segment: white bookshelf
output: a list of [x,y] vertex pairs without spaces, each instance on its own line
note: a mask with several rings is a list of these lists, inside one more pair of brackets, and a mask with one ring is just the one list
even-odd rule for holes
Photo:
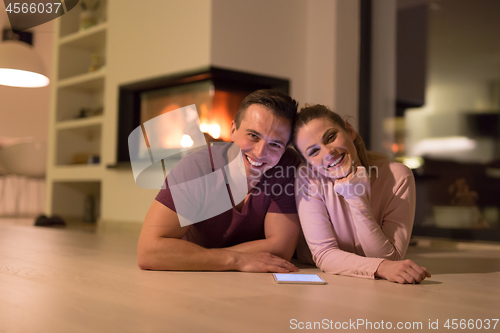
[[102,162],[102,135],[105,112],[101,111],[99,115],[82,118],[82,114],[93,114],[89,111],[103,110],[105,93],[106,69],[104,65],[97,70],[91,70],[93,57],[98,56],[105,64],[108,29],[108,24],[105,20],[105,6],[99,10],[104,21],[85,30],[79,31],[79,15],[82,7],[78,6],[55,21],[54,62],[52,78],[47,177],[47,192],[46,213],[50,215],[58,215],[68,219],[83,218],[85,203],[89,195],[93,196],[99,208],[101,195],[100,191],[104,170]]
[[95,117],[90,117],[78,119],[62,121],[56,123],[56,125],[55,125],[58,130],[71,129],[81,128],[98,125],[101,125],[103,121],[103,116],[93,116]]
[[61,38],[59,40],[59,47],[66,47],[84,49],[95,49],[104,48],[106,42],[107,22],[104,22],[88,29],[83,31],[79,31]]
[[52,180],[55,182],[59,182],[66,181],[70,182],[87,181],[96,181],[100,182],[102,177],[102,168],[97,165],[83,165],[85,166],[77,165],[69,165],[67,166],[58,166],[54,167]]
[[59,88],[70,88],[78,90],[91,91],[101,91],[104,87],[105,73],[105,69],[101,69],[95,72],[86,73],[78,75],[61,80],[57,82]]

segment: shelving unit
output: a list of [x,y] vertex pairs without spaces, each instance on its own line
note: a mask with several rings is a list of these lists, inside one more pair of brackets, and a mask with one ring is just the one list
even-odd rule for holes
[[70,129],[74,129],[86,127],[96,125],[101,125],[103,121],[103,116],[94,116],[96,117],[92,117],[77,119],[69,120],[57,122],[55,126],[59,130]]
[[68,166],[58,166],[54,167],[53,171],[53,175],[52,179],[57,182],[66,181],[72,182],[79,181],[101,181],[102,174],[100,165],[83,165],[85,166],[77,165],[70,165]]
[[101,49],[105,47],[107,27],[107,22],[104,22],[93,27],[86,29],[88,30],[79,31],[61,38],[59,40],[59,46],[64,47],[84,49]]
[[88,209],[86,202],[94,201],[94,215],[99,217],[102,177],[104,170],[102,163],[102,137],[103,124],[106,114],[103,108],[104,102],[106,75],[105,65],[96,70],[93,58],[99,57],[105,64],[108,25],[106,21],[106,8],[105,1],[98,13],[101,18],[100,23],[85,30],[79,30],[79,17],[81,10],[79,5],[55,22],[56,35],[54,45],[54,63],[52,77],[51,119],[49,133],[49,147],[47,175],[47,193],[46,214],[59,215],[69,220],[84,220]]
[[100,69],[99,71],[81,74],[61,80],[57,83],[59,88],[69,88],[77,90],[88,91],[88,92],[99,91],[103,89],[104,85],[105,69]]
[[94,162],[85,162],[92,157],[100,156],[101,136],[101,125],[99,124],[82,126],[63,129],[57,129],[56,162],[57,167],[67,165],[94,164]]

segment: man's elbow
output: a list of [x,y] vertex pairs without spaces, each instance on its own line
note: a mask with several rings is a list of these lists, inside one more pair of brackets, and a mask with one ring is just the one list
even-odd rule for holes
[[276,254],[280,257],[285,260],[290,261],[291,261],[291,260],[293,256],[293,252],[291,253],[287,252],[283,252],[285,253]]
[[292,258],[296,250],[298,238],[298,231],[297,234],[286,238],[278,237],[268,237],[266,241],[269,241],[271,245],[271,253],[280,257],[285,260],[290,261]]
[[275,246],[275,250],[273,254],[278,256],[285,260],[290,261],[292,258],[295,251],[296,245],[294,246]]
[[151,264],[149,260],[147,255],[138,249],[137,255],[137,259],[138,267],[142,270],[149,270],[153,269]]
[[142,270],[154,270],[154,268],[151,262],[144,256],[138,255],[138,259],[137,263],[139,268]]
[[139,261],[138,262],[138,267],[142,270],[151,270],[151,269],[146,263]]
[[140,242],[139,243],[137,247],[137,259],[138,267],[142,270],[155,270],[154,263],[152,259],[152,254],[148,246]]

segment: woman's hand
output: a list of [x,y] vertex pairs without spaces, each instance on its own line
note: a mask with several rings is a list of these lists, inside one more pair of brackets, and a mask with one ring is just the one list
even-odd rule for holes
[[407,259],[408,260],[396,261],[384,260],[379,266],[375,274],[376,278],[377,277],[383,278],[391,282],[394,282],[402,284],[408,284],[419,283],[427,277],[432,277],[425,267],[421,267],[411,260]]
[[334,189],[338,194],[342,195],[345,199],[349,199],[358,196],[365,196],[370,187],[370,179],[366,170],[363,166],[358,166],[354,173],[350,173],[347,177],[335,180]]

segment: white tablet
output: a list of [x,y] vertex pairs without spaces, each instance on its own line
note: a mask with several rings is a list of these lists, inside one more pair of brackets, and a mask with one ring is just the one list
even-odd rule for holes
[[273,273],[274,278],[276,283],[281,284],[326,284],[328,283],[316,274],[303,274],[283,273]]

